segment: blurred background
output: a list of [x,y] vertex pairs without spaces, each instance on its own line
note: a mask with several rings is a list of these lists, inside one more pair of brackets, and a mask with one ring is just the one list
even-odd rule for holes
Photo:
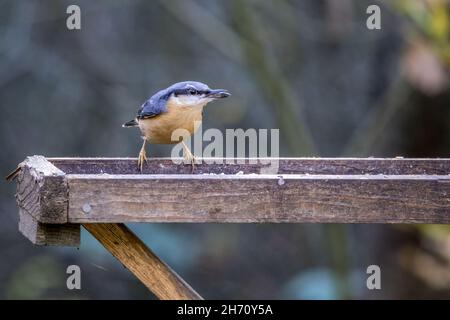
[[[207,107],[203,128],[280,128],[281,156],[450,157],[450,0],[394,0],[390,1],[332,0],[257,0],[203,1],[198,0],[122,1],[11,1],[0,1],[0,170],[4,176],[28,155],[65,156],[136,157],[142,142],[136,129],[121,129],[121,124],[134,116],[139,106],[153,93],[177,81],[197,80],[232,91],[233,97]],[[326,225],[304,224],[250,225],[226,224],[130,224],[131,228],[205,298],[279,299],[408,298],[450,299],[450,227],[434,225]],[[2,181],[0,185],[0,298],[125,299],[153,299],[152,294],[88,234],[83,231],[81,248],[35,247],[18,232],[18,216],[14,196],[15,184]],[[82,289],[70,291],[66,288],[66,267],[71,264],[80,265],[82,272]],[[366,290],[366,267],[372,264],[380,265],[382,274],[382,290]],[[81,30],[68,31],[66,9],[72,3],[81,7]],[[372,3],[381,7],[381,30],[368,30],[366,9]],[[171,147],[149,146],[149,156],[169,156]]]

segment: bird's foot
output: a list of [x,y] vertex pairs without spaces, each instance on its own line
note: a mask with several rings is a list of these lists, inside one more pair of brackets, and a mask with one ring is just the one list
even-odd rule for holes
[[193,173],[195,169],[195,165],[197,161],[194,155],[187,149],[184,155],[184,162],[186,163],[190,163],[192,167],[191,169],[191,173]]
[[141,150],[138,157],[138,167],[140,171],[141,173],[142,171],[144,162],[148,161],[147,160],[147,158],[145,150]]

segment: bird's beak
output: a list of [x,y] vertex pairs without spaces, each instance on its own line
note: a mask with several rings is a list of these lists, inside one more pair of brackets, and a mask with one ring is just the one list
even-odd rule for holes
[[206,95],[208,98],[212,98],[216,99],[229,97],[231,95],[227,90],[221,89],[213,89],[215,90],[210,90],[210,92]]

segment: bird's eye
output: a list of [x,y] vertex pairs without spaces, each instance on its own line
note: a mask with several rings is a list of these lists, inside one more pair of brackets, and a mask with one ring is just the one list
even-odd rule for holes
[[197,90],[196,90],[193,88],[189,88],[188,91],[191,95],[193,95],[197,94]]

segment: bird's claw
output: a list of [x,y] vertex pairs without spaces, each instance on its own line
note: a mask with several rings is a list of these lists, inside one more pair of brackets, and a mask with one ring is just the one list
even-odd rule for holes
[[190,152],[186,152],[184,156],[184,159],[185,163],[190,163],[192,167],[191,168],[191,173],[193,173],[195,169],[195,163],[197,162],[195,156]]
[[195,169],[196,158],[195,157],[184,142],[183,140],[182,142],[183,148],[184,150],[183,155],[184,159],[184,163],[190,163],[192,167],[191,169],[191,173],[193,173]]
[[148,161],[147,160],[147,159],[146,155],[145,150],[141,150],[138,157],[138,166],[141,173],[142,171],[144,162]]

